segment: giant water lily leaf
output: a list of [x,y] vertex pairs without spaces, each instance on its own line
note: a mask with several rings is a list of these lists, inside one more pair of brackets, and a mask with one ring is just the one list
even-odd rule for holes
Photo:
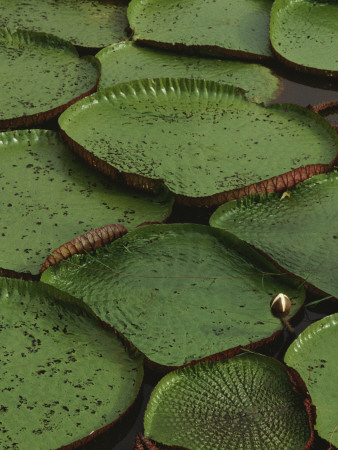
[[91,312],[86,310],[84,305],[77,300],[41,283],[1,278],[0,283],[1,351],[0,384],[1,425],[0,448],[8,448],[55,449],[79,440],[118,419],[134,401],[138,393],[143,377],[142,357],[136,355],[132,357],[126,351],[120,341],[111,331],[103,328]]
[[145,436],[167,445],[178,445],[193,449],[274,449],[302,449],[311,438],[309,418],[301,397],[294,392],[292,383],[284,366],[276,360],[259,355],[243,354],[227,360],[210,363],[202,363],[172,372],[164,377],[154,389],[147,407],[144,420]]
[[328,441],[337,448],[338,446],[338,416],[337,365],[338,325],[338,314],[334,314],[324,318],[305,329],[291,345],[286,352],[284,359],[287,364],[297,370],[303,379],[311,396],[313,403],[316,407],[316,411],[317,417],[315,426],[320,436]]
[[338,172],[333,173],[316,176],[294,187],[282,198],[280,194],[257,195],[230,202],[222,206],[211,216],[210,224],[230,232],[261,250],[288,271],[293,273],[325,292],[338,298],[338,279],[337,272],[338,250]]
[[128,25],[126,13],[127,1],[118,0],[114,1],[69,0],[32,0],[28,2],[24,0],[0,0],[0,7],[1,13],[0,26],[6,26],[13,30],[19,28],[49,33],[53,34],[80,46],[101,48],[127,38],[126,29]]
[[254,59],[263,59],[271,56],[269,37],[269,21],[272,2],[268,0],[229,0],[225,2],[221,0],[171,0],[164,2],[160,0],[133,0],[128,7],[128,17],[131,27],[134,31],[133,39],[151,45],[166,47],[177,47],[219,55],[228,55]]
[[274,276],[276,269],[246,244],[239,242],[230,235],[207,226],[187,224],[155,225],[139,228],[106,246],[86,255],[76,255],[46,270],[42,275],[42,280],[84,300],[102,320],[113,326],[129,340],[151,360],[159,364],[169,366],[179,366],[240,345],[244,345],[264,339],[281,329],[281,323],[270,314],[269,303],[272,295],[279,292],[288,293],[292,299],[292,316],[304,301],[304,293],[287,277]]
[[0,28],[0,78],[2,84],[0,98],[0,129],[12,128],[24,125],[29,126],[54,117],[64,110],[70,104],[95,90],[99,75],[98,64],[94,58],[80,58],[72,45],[65,41],[51,35],[21,30],[11,33],[7,28]]
[[276,0],[273,5],[271,12],[270,37],[273,48],[277,55],[285,63],[298,69],[320,74],[338,76],[338,62],[336,49],[338,48],[338,4],[336,1],[308,0]]
[[0,237],[1,243],[0,268],[18,271],[36,273],[50,251],[76,236],[90,230],[107,224],[120,223],[130,229],[145,221],[163,221],[170,213],[173,199],[164,193],[154,196],[146,195],[116,186],[90,169],[64,145],[58,133],[44,130],[26,130],[0,133],[0,158],[1,162],[0,173],[1,198]]
[[123,174],[128,184],[148,190],[163,181],[171,191],[177,194],[179,200],[198,205],[219,205],[230,199],[252,192],[264,192],[282,189],[319,172],[327,170],[337,154],[338,137],[329,124],[314,112],[294,105],[273,105],[266,107],[247,101],[239,91],[231,86],[206,80],[165,78],[140,80],[111,87],[98,92],[78,102],[61,115],[59,122],[65,137],[72,148],[93,165],[113,178]]
[[138,46],[132,42],[124,42],[105,48],[95,56],[100,60],[102,69],[99,87],[101,89],[120,83],[150,77],[178,77],[208,79],[239,87],[246,91],[245,97],[254,102],[266,102],[276,97],[280,87],[280,80],[267,68],[261,65],[236,61],[191,57]]

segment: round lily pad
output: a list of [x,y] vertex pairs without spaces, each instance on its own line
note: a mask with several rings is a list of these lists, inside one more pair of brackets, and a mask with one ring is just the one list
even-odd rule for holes
[[294,105],[273,105],[266,107],[247,101],[242,92],[231,86],[206,80],[165,78],[139,80],[114,86],[100,91],[76,103],[60,116],[59,123],[67,143],[89,163],[113,178],[124,176],[125,183],[147,190],[154,188],[159,182],[164,183],[177,197],[179,201],[199,206],[219,205],[228,200],[255,192],[277,191],[329,169],[337,155],[338,137],[328,122],[310,110]]
[[99,70],[97,61],[91,57],[79,58],[76,49],[69,43],[54,36],[30,31],[18,30],[12,33],[6,28],[0,28],[0,78],[2,82],[0,98],[1,103],[0,118],[0,128],[4,129],[37,124],[56,116],[72,103],[94,91],[98,82]]
[[288,271],[302,278],[319,289],[338,298],[338,278],[337,273],[338,249],[338,172],[316,176],[303,182],[283,194],[254,195],[235,201],[230,202],[217,209],[210,219],[210,224],[230,232],[262,251]]
[[139,391],[143,377],[142,356],[128,354],[120,341],[111,330],[104,329],[88,308],[75,299],[41,283],[0,278],[1,356],[0,378],[1,382],[0,395],[1,427],[0,448],[28,448],[35,449],[58,448],[78,441],[89,435],[93,436],[102,428],[119,419],[134,401]]
[[171,0],[164,2],[160,0],[132,0],[128,8],[128,19],[134,32],[133,39],[148,45],[159,46],[166,48],[171,47],[219,55],[228,55],[251,59],[268,59],[271,55],[269,36],[269,28],[270,12],[272,4],[270,0],[212,0]]
[[287,364],[296,369],[303,379],[306,385],[313,402],[316,407],[316,423],[315,428],[320,436],[330,442],[332,446],[338,447],[338,432],[337,421],[338,411],[337,406],[338,402],[337,383],[337,356],[338,334],[338,314],[333,314],[312,324],[303,331],[287,350],[284,359]]
[[271,43],[276,54],[284,63],[299,70],[308,71],[312,73],[334,76],[338,77],[338,61],[337,57],[338,37],[338,1],[292,0],[275,0],[271,10],[270,35]]
[[86,255],[76,255],[44,271],[40,279],[85,301],[101,319],[111,325],[148,357],[152,361],[163,366],[179,366],[240,345],[245,345],[269,338],[281,329],[281,322],[270,314],[270,300],[275,293],[284,292],[292,300],[291,317],[298,310],[304,300],[304,290],[287,276],[279,276],[277,270],[258,253],[223,231],[203,225],[185,224],[166,225],[154,225],[138,228],[110,244]]
[[167,218],[171,211],[173,197],[164,192],[154,195],[144,194],[115,185],[109,180],[89,168],[65,146],[58,133],[44,130],[25,130],[0,133],[0,156],[1,160],[0,177],[1,200],[0,235],[1,246],[0,267],[9,270],[36,273],[50,252],[65,242],[92,229],[108,224],[120,223],[130,229],[145,221],[157,221],[161,222]]
[[0,0],[1,15],[0,20],[0,26],[6,26],[12,30],[18,28],[44,32],[53,34],[69,41],[76,45],[87,47],[101,48],[113,43],[121,41],[127,38],[126,30],[128,26],[127,15],[127,1],[118,0],[114,1],[86,0],[43,0],[9,0]]
[[293,390],[293,385],[284,366],[276,360],[259,355],[249,354],[242,354],[225,361],[203,363],[172,372],[164,377],[154,389],[147,407],[144,420],[145,436],[167,445],[177,445],[192,449],[268,449],[301,449],[311,440],[311,430],[308,416],[302,397]]
[[101,62],[101,74],[99,90],[119,83],[151,77],[155,78],[162,77],[177,77],[207,79],[239,87],[246,91],[245,95],[247,99],[256,102],[267,102],[276,98],[281,87],[279,78],[266,67],[256,64],[237,61],[201,58],[157,50],[139,46],[130,41],[113,45],[100,51],[96,56]]

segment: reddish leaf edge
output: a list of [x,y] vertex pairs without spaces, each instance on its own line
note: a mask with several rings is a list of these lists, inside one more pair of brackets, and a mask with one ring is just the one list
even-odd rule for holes
[[[304,382],[296,370],[279,361],[284,367],[288,375],[292,385],[292,389],[301,400],[305,408],[308,415],[310,430],[310,437],[303,450],[315,449],[316,441],[316,433],[314,429],[314,426],[316,422],[316,409],[313,404]],[[168,446],[147,438],[140,434],[137,434],[135,442],[134,450],[186,450],[185,447],[175,446]],[[221,358],[219,360],[223,360],[228,358]]]
[[266,55],[237,50],[229,49],[215,45],[188,45],[181,43],[172,43],[160,42],[148,39],[133,39],[133,41],[142,46],[153,48],[161,49],[169,51],[183,53],[193,55],[199,55],[225,59],[232,58],[240,60],[245,60],[253,62],[265,62],[273,60],[273,55]]
[[[286,190],[303,181],[313,176],[329,172],[335,165],[338,160],[338,153],[330,164],[312,164],[297,168],[277,176],[240,188],[228,191],[225,191],[205,197],[191,197],[180,194],[173,194],[178,205],[197,207],[206,207],[210,208],[219,206],[226,202],[256,193],[261,194]],[[160,179],[155,179],[136,174],[128,173],[120,171],[99,158],[69,137],[65,131],[61,129],[60,133],[66,144],[73,152],[79,156],[89,165],[118,183],[126,185],[133,188],[147,192],[151,192],[160,184],[165,185],[164,181]],[[331,128],[330,124],[327,124],[329,130]]]
[[184,447],[178,446],[169,446],[162,444],[159,443],[151,439],[147,438],[143,435],[139,433],[136,437],[134,450],[189,450]]
[[128,233],[128,231],[122,224],[110,224],[89,231],[82,235],[78,236],[56,248],[47,258],[40,269],[39,275],[52,265],[56,265],[76,254],[80,254],[90,252],[110,243]]

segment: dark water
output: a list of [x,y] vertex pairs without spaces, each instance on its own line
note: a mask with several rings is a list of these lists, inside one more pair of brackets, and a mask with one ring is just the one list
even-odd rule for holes
[[[304,76],[275,65],[272,69],[283,79],[283,89],[278,97],[273,103],[294,103],[305,107],[309,105],[313,106],[338,100],[338,80],[327,78]],[[135,435],[143,432],[143,417],[151,392],[161,377],[146,369],[144,385],[141,390],[140,396],[125,424],[120,425],[114,430],[106,432],[89,443],[81,447],[84,450],[112,450],[125,450],[134,449]],[[328,302],[324,302],[314,309],[306,309],[295,328],[297,335],[311,323],[327,315],[338,311],[338,305],[331,306]],[[211,212],[204,209],[194,209],[175,207],[169,222],[191,222],[207,224]],[[274,357],[282,358],[284,352],[291,342],[289,337],[285,331],[283,343]],[[326,117],[331,123],[338,124],[338,107],[336,112]],[[317,449],[328,449],[327,443],[318,438],[316,445]],[[316,298],[311,296],[307,298],[311,300]]]

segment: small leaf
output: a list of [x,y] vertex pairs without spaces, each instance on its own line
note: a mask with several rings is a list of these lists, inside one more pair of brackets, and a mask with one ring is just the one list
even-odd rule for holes
[[212,450],[220,448],[235,449],[302,449],[311,439],[311,431],[308,414],[304,404],[304,395],[296,394],[287,372],[280,362],[260,355],[242,354],[225,361],[220,361],[213,363],[203,363],[172,372],[164,377],[154,389],[147,407],[144,420],[145,436],[167,445],[180,445],[188,448]]

